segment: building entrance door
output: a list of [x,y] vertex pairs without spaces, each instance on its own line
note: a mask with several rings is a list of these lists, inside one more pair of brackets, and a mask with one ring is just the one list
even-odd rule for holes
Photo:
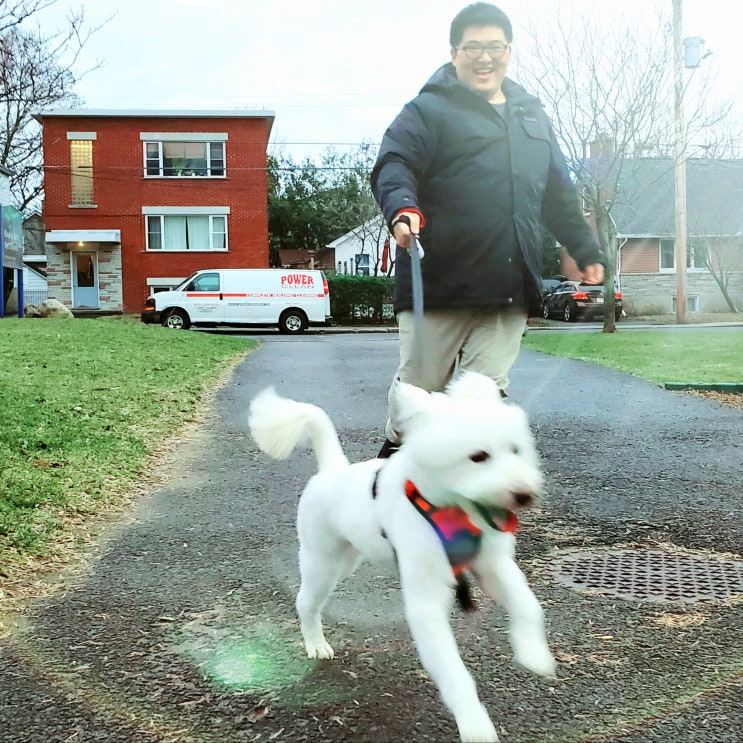
[[99,309],[99,293],[97,259],[97,253],[83,252],[73,252],[72,256],[73,308]]

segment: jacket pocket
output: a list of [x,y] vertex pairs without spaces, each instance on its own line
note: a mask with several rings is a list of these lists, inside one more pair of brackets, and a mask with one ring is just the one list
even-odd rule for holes
[[549,143],[550,139],[549,129],[547,122],[535,116],[526,113],[519,117],[519,122],[527,135],[532,139],[541,140]]

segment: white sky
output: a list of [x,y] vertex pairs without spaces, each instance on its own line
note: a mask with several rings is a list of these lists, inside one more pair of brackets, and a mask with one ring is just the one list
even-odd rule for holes
[[[76,88],[88,108],[125,109],[269,109],[276,113],[271,141],[297,159],[318,155],[324,147],[379,140],[393,117],[449,55],[448,32],[452,17],[471,0],[124,0],[85,0],[72,3],[72,7],[84,7],[89,24],[97,25],[113,14],[113,18],[89,40],[76,69],[88,69],[100,60],[104,66],[89,73]],[[684,36],[701,36],[714,55],[704,62],[720,69],[716,92],[726,97],[738,96],[743,60],[740,32],[743,7],[726,0],[683,0]],[[558,4],[563,9],[595,5],[593,0],[496,0],[514,22],[514,52],[517,56],[519,36],[525,36],[527,18],[547,18]],[[619,5],[631,14],[652,5],[653,0],[598,0],[595,7],[610,17]],[[64,0],[39,18],[46,32],[58,25],[70,3]],[[672,0],[654,0],[665,8],[671,17]]]

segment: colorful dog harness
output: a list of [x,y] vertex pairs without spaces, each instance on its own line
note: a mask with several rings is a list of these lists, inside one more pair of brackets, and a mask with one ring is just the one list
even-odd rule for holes
[[441,541],[453,572],[457,576],[464,572],[474,560],[480,548],[482,536],[482,531],[472,523],[464,510],[457,506],[435,507],[423,497],[417,488],[410,480],[405,483],[405,493],[411,503],[416,509],[432,526]]
[[[460,578],[476,557],[481,545],[482,531],[470,519],[466,512],[459,506],[436,507],[424,498],[413,482],[408,480],[405,484],[405,493],[410,502],[434,529],[443,546],[455,577]],[[497,531],[515,533],[518,527],[518,520],[515,514],[507,509],[499,508],[487,509],[479,504],[472,503],[489,526]],[[377,499],[377,480],[381,469],[376,472],[372,485],[372,498]]]

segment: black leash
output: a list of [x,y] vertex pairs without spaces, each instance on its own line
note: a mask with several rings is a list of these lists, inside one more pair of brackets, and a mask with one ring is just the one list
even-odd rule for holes
[[413,304],[413,327],[414,331],[413,344],[413,354],[419,364],[423,364],[423,330],[424,308],[421,263],[423,252],[416,234],[411,233],[409,251],[411,263],[412,294]]

